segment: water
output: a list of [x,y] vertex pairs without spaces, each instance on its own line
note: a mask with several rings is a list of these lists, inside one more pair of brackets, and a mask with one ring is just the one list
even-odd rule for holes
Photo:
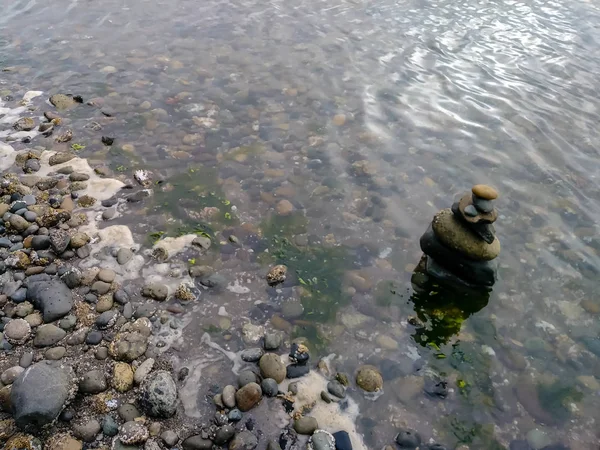
[[[74,93],[112,108],[113,117],[103,117],[98,108],[82,106],[65,115],[66,124],[76,132],[73,142],[86,146],[79,153],[95,164],[106,164],[120,177],[132,179],[134,169],[149,169],[164,182],[150,198],[116,221],[131,226],[138,241],[149,247],[152,238],[194,230],[216,237],[212,251],[193,263],[210,264],[235,287],[218,294],[206,294],[202,305],[188,309],[178,353],[179,365],[201,365],[217,377],[220,369],[198,362],[200,337],[207,330],[234,350],[242,348],[238,330],[249,317],[255,324],[268,324],[273,314],[288,318],[278,324],[295,336],[308,336],[314,345],[313,356],[337,353],[336,368],[353,373],[358,364],[371,363],[381,368],[386,379],[383,396],[374,401],[354,393],[360,404],[358,427],[370,449],[392,442],[396,427],[408,426],[445,445],[487,449],[523,438],[534,428],[542,428],[553,443],[561,442],[573,449],[597,449],[597,421],[600,417],[597,278],[599,269],[598,108],[596,75],[600,67],[598,9],[592,2],[512,1],[363,2],[355,1],[238,2],[173,0],[37,2],[3,1],[0,91],[17,97],[29,90]],[[489,297],[471,299],[467,314],[446,305],[454,298],[447,291],[437,304],[410,282],[420,257],[418,240],[437,210],[450,206],[471,185],[483,181],[500,190],[498,232],[502,245],[500,278]],[[274,261],[286,262],[296,274],[278,291],[266,287],[263,276]],[[423,377],[436,373],[447,377],[451,391],[445,400],[428,398],[421,391]],[[284,219],[275,213],[280,199],[289,199],[295,212]],[[406,321],[413,315],[429,321],[425,336]],[[110,149],[100,143],[101,134],[116,137]],[[94,121],[104,126],[100,133],[84,127]],[[34,144],[57,148],[50,140],[36,138]],[[233,232],[242,246],[226,241]]]

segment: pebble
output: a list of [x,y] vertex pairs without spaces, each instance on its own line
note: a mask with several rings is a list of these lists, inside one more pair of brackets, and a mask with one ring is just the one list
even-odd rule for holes
[[282,337],[281,333],[277,332],[266,332],[264,338],[264,350],[277,350],[280,346],[282,342]]
[[326,431],[322,430],[316,430],[312,435],[309,440],[309,449],[316,450],[336,450],[336,443],[335,439],[332,434]]
[[[204,438],[200,435],[191,436],[184,440],[182,444],[183,450],[205,450],[203,449],[209,450],[213,448],[213,444],[212,441]],[[231,446],[228,447],[231,449]]]
[[93,291],[100,295],[104,295],[110,291],[111,285],[108,283],[101,281],[97,281],[92,284],[91,289]]
[[235,408],[231,410],[228,415],[228,419],[232,422],[237,422],[241,420],[243,416],[242,417],[242,413],[239,409]]
[[85,373],[79,383],[79,388],[80,392],[87,394],[97,394],[103,392],[108,388],[108,384],[105,376],[103,370],[92,370]]
[[172,447],[176,445],[179,439],[178,435],[173,431],[171,430],[165,430],[160,436],[162,440],[168,447]]
[[95,358],[98,360],[105,360],[108,356],[108,348],[103,346],[98,346],[95,353]]
[[129,296],[124,290],[120,289],[115,292],[114,291],[113,297],[116,302],[123,305],[129,302]]
[[316,418],[308,416],[304,416],[295,420],[293,425],[294,429],[298,434],[305,435],[312,435],[318,428],[318,423]]
[[21,357],[19,361],[19,365],[24,368],[28,367],[32,364],[34,355],[33,356],[33,352],[26,352],[21,355]]
[[218,445],[223,445],[231,440],[234,436],[235,432],[235,428],[230,425],[224,425],[216,431],[214,439],[214,443]]
[[262,397],[262,391],[260,386],[257,383],[253,382],[242,387],[237,391],[235,395],[237,407],[243,412],[247,411],[251,409],[259,403]]
[[416,449],[421,443],[421,437],[416,431],[412,430],[401,430],[396,436],[395,440],[398,445],[401,449]]
[[54,325],[50,324],[45,324],[38,327],[33,343],[37,347],[44,347],[53,345],[59,342],[66,336],[66,332],[60,328]]
[[235,387],[231,385],[227,385],[223,390],[221,395],[221,399],[224,405],[225,406],[229,408],[234,408],[236,404],[236,402],[235,395],[236,391]]
[[102,340],[103,337],[101,332],[99,331],[93,330],[88,333],[85,342],[90,345],[95,345],[99,344]]
[[267,449],[265,450],[282,450],[282,449],[278,442],[274,440],[270,440],[267,445]]
[[230,443],[228,449],[231,450],[252,450],[256,448],[258,444],[258,439],[249,431],[244,431],[237,433],[234,438]]
[[342,430],[332,434],[335,440],[336,450],[352,450],[351,440],[349,435],[346,431]]
[[142,417],[142,413],[131,403],[124,403],[116,410],[120,418],[126,422],[135,420],[137,418]]
[[247,349],[242,352],[241,355],[242,360],[246,362],[255,362],[260,360],[264,353],[263,349],[259,348],[250,348],[252,349]]
[[142,386],[141,396],[140,394],[139,402],[142,407],[150,416],[166,418],[173,416],[175,414],[177,405],[177,388],[175,382],[169,372],[162,370],[153,373],[147,378]]
[[309,373],[310,369],[308,365],[304,364],[300,365],[296,364],[292,364],[287,366],[286,371],[286,377],[291,379],[295,378],[299,378]]
[[482,184],[472,186],[472,193],[476,196],[481,198],[485,200],[494,200],[498,198],[498,194],[497,190],[490,186]]
[[335,380],[332,380],[328,382],[327,387],[328,392],[333,395],[339,398],[345,398],[346,396],[346,389],[339,381]]
[[527,441],[533,450],[539,450],[551,444],[552,442],[550,438],[546,432],[538,428],[534,428],[527,433],[526,436]]
[[149,283],[144,286],[142,290],[142,295],[159,301],[163,301],[167,298],[169,291],[167,286],[163,284],[157,283]]
[[267,396],[268,397],[275,397],[277,394],[279,389],[278,388],[278,384],[274,379],[270,378],[264,378],[261,383],[261,387],[263,394]]
[[148,440],[149,436],[149,432],[142,422],[134,421],[128,421],[122,425],[119,429],[119,438],[122,443],[128,445],[137,445],[142,444]]
[[51,360],[59,360],[63,358],[66,353],[66,348],[61,346],[59,346],[47,350],[44,355],[46,359]]
[[262,356],[259,363],[260,371],[263,378],[270,378],[274,379],[277,383],[281,383],[285,379],[286,375],[286,369],[285,365],[281,360],[281,356],[271,353],[269,353]]
[[77,423],[72,425],[73,431],[75,436],[85,442],[90,442],[94,441],[96,436],[101,430],[101,426],[99,422],[95,419],[91,419],[82,423]]
[[368,392],[373,392],[381,390],[383,386],[383,380],[382,376],[376,367],[369,365],[364,365],[358,368],[356,378],[356,382],[359,387],[364,390]]
[[10,343],[16,345],[24,343],[28,338],[31,332],[31,326],[26,320],[22,319],[13,319],[5,325],[4,330],[4,335]]
[[133,386],[134,376],[133,371],[130,365],[126,363],[122,362],[117,362],[114,367],[113,372],[112,386],[119,392],[126,392],[130,390]]
[[133,257],[133,253],[130,249],[126,248],[120,248],[117,253],[117,260],[118,264],[123,265],[127,264]]
[[102,430],[105,435],[111,437],[116,436],[118,433],[119,429],[118,425],[116,421],[112,416],[108,414],[104,416],[102,423]]
[[134,376],[134,380],[136,384],[141,384],[151,371],[154,365],[155,361],[153,358],[147,358],[136,370]]
[[294,209],[293,205],[290,201],[286,199],[281,199],[277,204],[275,208],[278,215],[282,216],[286,216],[290,215],[293,211]]
[[20,366],[14,366],[5,370],[0,376],[0,381],[5,385],[9,385],[13,383],[20,374],[24,372],[24,368]]
[[473,206],[479,211],[483,213],[490,213],[494,210],[494,206],[492,201],[488,200],[485,200],[479,197],[475,196],[473,196]]
[[249,370],[242,370],[238,375],[238,387],[242,387],[250,383],[255,382],[257,381],[257,377],[255,373]]

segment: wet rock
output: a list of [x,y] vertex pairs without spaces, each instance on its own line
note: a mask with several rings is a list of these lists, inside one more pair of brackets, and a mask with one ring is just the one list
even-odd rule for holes
[[290,360],[295,364],[302,365],[307,363],[310,357],[308,349],[306,345],[293,342],[291,348],[289,355]]
[[167,418],[172,416],[176,413],[177,397],[177,389],[174,380],[168,372],[164,371],[158,371],[148,377],[143,386],[139,401],[141,406],[150,416]]
[[203,236],[198,236],[192,241],[192,245],[203,250],[208,250],[210,247],[212,242],[210,238]]
[[242,338],[246,344],[254,345],[258,343],[261,339],[264,333],[264,327],[256,325],[250,323],[246,323],[242,328]]
[[444,245],[450,249],[456,251],[470,259],[477,261],[488,261],[497,257],[500,252],[500,243],[497,238],[490,245],[478,238],[462,224],[458,220],[450,209],[444,209],[435,216],[432,222],[432,228],[435,235],[441,242]]
[[534,450],[539,450],[545,448],[553,443],[550,438],[546,432],[537,428],[534,428],[528,432],[526,436],[528,444]]
[[122,425],[119,429],[119,438],[122,443],[128,445],[137,445],[142,444],[147,441],[149,437],[149,433],[147,428],[141,422],[133,421],[128,421]]
[[314,417],[304,416],[295,420],[293,425],[294,429],[298,434],[305,435],[312,435],[318,428],[318,422]]
[[77,249],[81,248],[87,244],[90,240],[90,238],[86,233],[80,232],[74,233],[70,240],[70,244],[73,249]]
[[126,248],[120,248],[117,253],[117,260],[118,264],[123,265],[127,264],[133,257],[133,253],[130,249]]
[[282,450],[282,449],[278,442],[274,440],[270,440],[267,445],[267,450]]
[[284,265],[276,265],[270,269],[266,276],[267,283],[271,286],[275,286],[282,283],[286,280],[287,272],[287,267]]
[[326,431],[322,430],[316,430],[310,438],[308,444],[307,449],[312,450],[336,450],[336,443],[335,439],[332,434]]
[[282,337],[281,333],[277,332],[266,332],[264,338],[264,346],[265,350],[275,350],[279,348],[282,342]]
[[241,355],[242,360],[246,362],[255,362],[260,360],[264,353],[263,349],[259,348],[250,348],[252,349],[247,349],[242,352]]
[[424,382],[424,386],[423,388],[424,392],[433,397],[446,398],[448,394],[448,385],[447,381],[437,376],[426,376]]
[[92,284],[91,289],[94,293],[95,292],[100,295],[104,295],[110,291],[111,285],[102,281],[97,281]]
[[278,215],[283,216],[289,216],[294,211],[294,207],[292,203],[288,200],[286,199],[281,199],[277,204],[275,208]]
[[86,394],[97,394],[104,391],[108,388],[108,384],[105,376],[103,371],[99,370],[92,370],[85,373],[82,378],[79,384],[79,391]]
[[258,444],[258,439],[251,432],[247,431],[242,431],[236,435],[229,445],[229,450],[252,450],[256,448]]
[[237,407],[243,412],[248,411],[258,404],[262,397],[262,392],[261,388],[258,384],[253,382],[245,385],[238,390],[235,395]]
[[49,99],[50,103],[55,106],[59,110],[64,110],[69,109],[77,105],[77,103],[72,96],[68,96],[63,94],[54,94]]
[[238,386],[241,387],[253,382],[257,382],[257,375],[253,372],[249,370],[242,370],[238,375]]
[[38,327],[33,343],[35,347],[44,347],[53,345],[59,342],[65,337],[67,333],[63,330],[55,325],[50,324],[46,324]]
[[332,380],[328,382],[327,387],[329,393],[339,398],[345,398],[346,396],[346,389],[339,381],[335,380]]
[[234,408],[236,404],[236,402],[235,395],[236,391],[235,387],[231,385],[227,385],[223,390],[221,396],[222,401],[224,405],[225,406],[229,408]]
[[309,373],[310,369],[308,365],[304,364],[298,365],[300,364],[291,364],[286,367],[286,377],[290,379],[299,378]]
[[184,450],[202,450],[206,449],[209,450],[213,448],[213,444],[212,441],[204,438],[200,435],[195,435],[189,437],[183,441],[182,446]]
[[235,432],[235,428],[230,425],[225,425],[220,427],[215,434],[214,441],[215,445],[223,445],[231,440],[234,436]]
[[36,126],[35,122],[32,118],[28,117],[23,117],[13,124],[13,128],[17,131],[29,131],[33,130]]
[[16,379],[12,386],[10,398],[13,410],[13,416],[18,426],[23,429],[37,430],[41,427],[51,423],[56,419],[71,396],[73,391],[73,377],[70,371],[55,362],[41,361],[27,368],[20,377]]
[[118,312],[115,310],[110,310],[102,313],[96,319],[96,326],[101,330],[107,329],[113,327],[118,317]]
[[114,280],[116,275],[114,271],[109,269],[101,269],[98,273],[97,278],[101,281],[107,283],[112,283]]
[[368,365],[364,365],[358,368],[356,378],[356,382],[359,387],[364,390],[368,392],[373,392],[381,390],[383,386],[383,379],[377,368],[373,366]]
[[229,412],[228,417],[229,421],[234,422],[238,422],[243,418],[242,413],[239,409],[235,408]]
[[99,422],[95,419],[90,419],[82,422],[76,423],[72,425],[72,428],[75,436],[85,442],[92,442],[95,440],[96,436],[101,430],[101,426]]
[[29,277],[28,282],[27,299],[38,309],[42,311],[44,322],[52,322],[61,318],[69,313],[73,305],[73,300],[71,292],[66,284],[59,279],[55,278],[51,278],[45,275],[38,275]]
[[15,230],[20,233],[26,230],[30,225],[30,224],[27,220],[20,216],[16,214],[14,214],[10,216],[9,221],[10,226]]
[[102,340],[103,336],[101,332],[96,330],[93,330],[89,332],[85,338],[85,342],[89,345],[95,345],[99,344]]
[[262,380],[261,385],[262,392],[268,397],[274,397],[277,395],[278,391],[278,384],[274,379],[270,378],[266,378]]
[[74,268],[70,268],[69,270],[62,275],[61,279],[70,289],[74,289],[80,286],[81,282],[81,273],[78,269]]
[[395,440],[398,445],[401,449],[416,449],[421,443],[421,437],[416,431],[412,430],[401,430],[396,436]]
[[270,353],[262,356],[259,363],[261,374],[264,378],[270,378],[274,379],[277,383],[281,383],[285,379],[286,375],[286,368],[279,355]]
[[168,293],[168,287],[162,284],[158,283],[149,283],[143,287],[142,294],[143,296],[148,297],[154,299],[158,301],[163,301],[167,299]]
[[55,229],[50,231],[49,237],[51,246],[54,251],[58,254],[62,254],[67,248],[70,242],[70,237],[66,231],[59,229]]

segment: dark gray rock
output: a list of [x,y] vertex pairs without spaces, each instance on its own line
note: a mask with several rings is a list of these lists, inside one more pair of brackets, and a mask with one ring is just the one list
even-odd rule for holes
[[336,450],[352,450],[352,445],[350,437],[347,432],[342,430],[332,434],[335,440],[335,446]]
[[270,378],[265,378],[261,383],[261,387],[263,394],[269,397],[274,397],[277,395],[278,391],[278,385],[276,381],[274,379]]
[[241,420],[243,416],[241,411],[239,409],[235,408],[231,410],[228,415],[228,419],[232,422],[237,422]]
[[176,413],[177,399],[177,388],[173,379],[169,373],[165,371],[157,371],[146,378],[140,395],[139,402],[141,406],[149,416],[167,418],[172,416]]
[[332,380],[328,382],[327,388],[329,393],[339,398],[345,398],[346,394],[346,389],[339,381],[335,380]]
[[86,394],[97,394],[104,391],[108,388],[108,384],[105,376],[103,371],[99,370],[92,370],[84,374],[79,384],[79,391]]
[[58,278],[51,278],[44,274],[29,277],[28,282],[27,299],[38,309],[42,311],[44,322],[52,322],[61,318],[68,314],[73,306],[73,299],[72,294],[67,285]]
[[81,284],[81,271],[75,268],[72,268],[63,274],[61,278],[66,285],[71,289],[78,288]]
[[27,431],[39,431],[39,428],[51,423],[57,418],[74,391],[72,373],[58,363],[49,361],[41,361],[27,368],[20,377],[16,379],[12,386],[10,401],[12,405],[14,419],[19,427]]
[[111,328],[115,323],[118,317],[118,311],[114,310],[110,310],[102,313],[96,319],[96,326],[100,329],[104,329]]
[[310,369],[308,365],[298,365],[294,364],[292,365],[288,365],[286,369],[286,377],[290,379],[297,378],[299,378],[309,373]]
[[264,353],[263,349],[259,348],[250,348],[252,349],[247,349],[242,352],[241,354],[241,358],[243,361],[250,362],[254,362],[258,361],[262,357]]
[[214,443],[218,445],[223,445],[228,442],[232,439],[235,433],[235,428],[230,425],[224,425],[216,431],[214,439]]
[[114,291],[113,297],[114,301],[118,303],[123,305],[129,302],[129,296],[124,290],[120,289],[115,292]]
[[132,421],[139,417],[142,417],[142,413],[131,403],[126,403],[118,407],[117,412],[119,416],[123,421],[127,422]]
[[51,247],[50,246],[50,240],[49,236],[40,235],[34,236],[33,237],[31,243],[32,248],[35,250],[46,250]]
[[18,289],[10,296],[11,300],[15,303],[21,303],[25,301],[27,297],[27,289],[23,287]]
[[95,419],[90,419],[85,421],[78,423],[72,425],[74,435],[80,439],[85,442],[91,442],[95,440],[96,436],[101,430],[101,426],[99,422]]
[[200,435],[197,435],[189,437],[183,441],[182,446],[184,450],[205,450],[203,449],[209,450],[213,448],[213,444],[211,440],[205,439]]
[[52,248],[57,254],[61,254],[66,250],[68,246],[70,241],[70,237],[68,233],[64,230],[60,229],[52,229],[49,234],[50,244]]
[[244,370],[239,373],[238,378],[238,385],[240,388],[250,383],[257,382],[257,375],[253,372],[249,370]]
[[407,429],[408,430],[401,430],[397,435],[395,439],[396,442],[401,449],[416,449],[421,443],[421,437],[416,431]]
[[111,437],[116,436],[118,433],[118,425],[114,418],[110,415],[106,414],[108,415],[105,415],[102,421],[102,430],[105,435]]
[[101,332],[96,330],[93,330],[88,333],[86,339],[85,337],[85,342],[89,345],[95,345],[99,344],[102,340],[103,337]]
[[282,342],[282,337],[281,333],[277,332],[267,332],[266,334],[265,332],[264,342],[264,346],[265,350],[275,350],[279,348]]

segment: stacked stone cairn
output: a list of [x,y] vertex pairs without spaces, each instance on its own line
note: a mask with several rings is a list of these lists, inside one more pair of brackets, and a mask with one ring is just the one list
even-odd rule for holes
[[494,284],[497,278],[497,262],[495,258],[500,254],[500,243],[495,234],[494,223],[497,219],[498,213],[494,206],[493,202],[498,196],[498,192],[492,187],[485,185],[474,185],[471,191],[462,196],[459,202],[454,203],[451,208],[443,209],[435,215],[431,224],[420,240],[420,246],[425,255],[427,272],[432,276],[446,280],[460,282],[471,286],[489,288]]

